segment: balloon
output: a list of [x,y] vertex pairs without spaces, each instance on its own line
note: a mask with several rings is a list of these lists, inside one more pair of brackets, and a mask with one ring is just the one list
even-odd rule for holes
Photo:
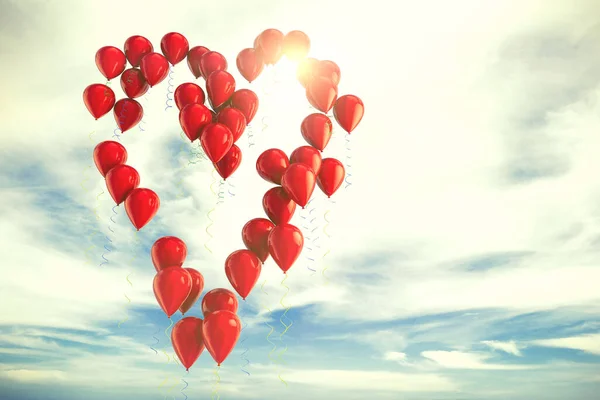
[[120,79],[121,87],[125,93],[128,97],[133,99],[141,96],[145,94],[149,88],[149,86],[140,70],[135,68],[130,68],[123,72]]
[[200,141],[203,149],[208,158],[214,163],[219,162],[230,150],[233,144],[233,135],[226,125],[218,123],[210,123],[203,128],[200,138]]
[[141,59],[140,64],[140,68],[148,84],[152,87],[163,81],[167,76],[169,71],[169,67],[168,60],[161,54],[153,52],[146,55]]
[[240,138],[244,131],[247,124],[246,119],[243,113],[237,109],[229,107],[223,109],[218,113],[217,118],[217,122],[221,123],[225,125],[229,128],[232,133],[234,143]]
[[220,310],[212,313],[205,317],[203,328],[203,336],[205,345],[207,350],[219,366],[227,357],[230,354],[238,340],[241,329],[241,324],[239,319],[232,311]]
[[322,77],[328,79],[334,86],[338,86],[340,81],[341,75],[340,69],[338,65],[332,61],[328,60],[323,60],[318,63],[315,68],[313,73],[314,77]]
[[192,142],[200,137],[203,128],[212,122],[212,115],[210,110],[205,106],[201,104],[189,104],[182,108],[179,114],[179,121],[183,131]]
[[205,100],[205,93],[201,87],[193,83],[181,83],[176,89],[174,93],[174,100],[177,107],[180,110],[189,104],[204,104]]
[[278,62],[282,55],[284,36],[282,32],[276,29],[267,29],[257,37],[255,50],[260,54],[267,65],[273,65]]
[[319,173],[321,166],[322,159],[319,151],[313,147],[309,146],[301,146],[294,150],[290,156],[290,164],[298,163],[302,163],[311,168],[315,175]]
[[187,63],[190,70],[197,80],[202,74],[200,66],[200,61],[202,56],[206,53],[210,51],[209,49],[203,46],[195,46],[188,51],[187,58]]
[[116,102],[114,106],[113,112],[116,123],[122,134],[140,122],[143,116],[143,110],[141,104],[135,100],[127,98],[123,98]]
[[225,71],[219,70],[210,74],[206,81],[207,95],[212,106],[215,110],[225,104],[231,97],[235,91],[235,81],[232,75]]
[[125,210],[131,222],[138,231],[146,225],[156,214],[160,205],[160,200],[157,194],[153,190],[142,188],[137,188],[132,190],[125,200]]
[[187,255],[187,248],[185,243],[179,238],[172,236],[164,236],[155,241],[150,250],[152,262],[157,272],[170,267],[182,267]]
[[325,114],[317,113],[309,114],[302,122],[301,127],[301,133],[306,142],[318,150],[323,151],[327,145],[331,138],[333,126],[331,120]]
[[229,255],[225,262],[225,269],[226,275],[229,281],[238,294],[245,300],[255,285],[260,275],[262,262],[251,250],[237,250]]
[[116,47],[112,46],[106,46],[101,48],[96,52],[95,59],[96,64],[99,70],[109,81],[118,76],[125,70],[126,64],[126,58],[124,53]]
[[139,35],[135,35],[128,38],[125,42],[124,49],[124,53],[127,59],[132,67],[138,67],[142,58],[147,54],[152,53],[154,49],[152,43],[146,38]]
[[125,164],[128,158],[128,154],[124,146],[117,142],[113,141],[105,141],[98,144],[93,151],[93,157],[96,167],[103,177],[114,167]]
[[273,148],[264,151],[257,159],[256,164],[256,168],[259,175],[261,177],[266,181],[280,185],[282,175],[289,165],[289,160],[287,155],[282,150]]
[[172,32],[164,35],[161,41],[161,50],[164,55],[167,59],[170,64],[175,65],[185,59],[187,54],[189,50],[189,45],[188,41],[181,33]]
[[304,240],[302,233],[297,227],[289,224],[283,224],[273,228],[269,235],[268,240],[269,252],[275,262],[285,274],[290,269],[299,256],[303,248]]
[[221,177],[225,180],[233,174],[237,169],[241,163],[242,158],[242,154],[240,149],[237,145],[233,144],[231,148],[221,160],[214,164],[215,168]]
[[333,110],[334,116],[339,125],[349,134],[353,131],[360,122],[364,114],[364,105],[361,99],[353,95],[343,95],[336,100]]
[[108,113],[113,107],[115,103],[115,95],[111,88],[102,84],[94,84],[87,86],[83,93],[83,100],[86,107],[91,114],[96,120]]
[[188,271],[182,268],[167,268],[158,272],[154,278],[153,285],[153,290],[158,303],[161,308],[169,318],[175,313],[184,302],[190,293],[192,286],[192,279]]
[[313,58],[306,58],[300,62],[297,68],[297,73],[296,71],[297,79],[305,89],[309,82],[313,77],[314,72],[320,60]]
[[196,317],[184,317],[174,325],[172,329],[171,336],[172,345],[174,350],[182,364],[186,368],[186,372],[195,363],[205,348],[204,343],[202,330],[203,320]]
[[258,109],[259,102],[258,97],[252,90],[246,89],[240,89],[233,93],[230,101],[232,107],[238,109],[245,115],[247,124],[249,124],[253,119]]
[[229,290],[221,288],[213,289],[206,293],[202,301],[202,311],[205,318],[211,313],[217,311],[226,310],[236,314],[238,307],[238,301],[234,293]]
[[239,71],[242,76],[250,83],[256,79],[264,69],[264,64],[263,60],[261,56],[255,49],[251,48],[248,48],[241,50],[236,59],[236,64]]
[[281,186],[277,186],[268,190],[263,197],[263,208],[268,217],[275,225],[279,225],[288,223],[292,217],[296,208],[296,203],[291,199],[287,193]]
[[324,113],[329,112],[333,106],[336,100],[338,92],[337,88],[329,79],[321,77],[316,77],[309,82],[307,86],[307,97],[310,103],[318,110]]
[[268,235],[275,225],[267,219],[261,218],[255,218],[245,224],[242,230],[242,238],[245,246],[250,250],[264,263],[267,259],[269,255],[268,242]]
[[191,268],[184,268],[190,275],[192,282],[192,287],[190,292],[188,296],[184,302],[179,308],[182,314],[184,314],[189,311],[199,298],[203,290],[204,286],[204,280],[202,274],[196,270]]
[[308,36],[303,32],[298,30],[294,30],[287,33],[283,40],[283,52],[287,58],[293,61],[299,61],[303,59],[308,55],[310,48],[310,40]]
[[343,183],[345,175],[345,170],[343,164],[338,160],[334,158],[327,158],[322,160],[321,169],[318,174],[317,183],[320,189],[329,197],[337,191]]
[[283,175],[281,181],[282,186],[294,202],[304,208],[310,199],[314,190],[316,183],[316,176],[312,168],[304,164],[298,163],[294,163],[289,166]]
[[138,172],[132,167],[124,164],[122,165],[118,165],[108,171],[105,178],[108,192],[118,206],[129,196],[131,192],[139,186],[140,182],[140,177]]
[[226,71],[228,67],[227,61],[223,55],[215,51],[207,51],[200,59],[200,70],[202,75],[204,79],[207,79],[213,72],[221,70]]

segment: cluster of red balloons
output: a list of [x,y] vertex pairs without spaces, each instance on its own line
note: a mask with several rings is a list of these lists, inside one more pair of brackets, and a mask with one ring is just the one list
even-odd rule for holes
[[329,197],[337,191],[344,181],[345,172],[343,164],[335,158],[322,158],[321,154],[331,138],[333,123],[325,113],[334,108],[334,116],[342,128],[349,133],[359,124],[364,112],[364,105],[358,97],[353,95],[337,96],[337,88],[341,76],[339,67],[333,61],[320,61],[306,57],[310,48],[310,41],[307,35],[300,31],[292,31],[285,35],[277,29],[264,30],[255,40],[253,48],[245,48],[237,55],[237,66],[241,74],[250,82],[256,79],[267,64],[276,64],[283,55],[292,60],[299,61],[298,76],[300,83],[306,87],[307,98],[312,106],[322,112],[310,114],[302,121],[300,129],[303,136],[310,146],[302,146],[294,150],[289,157],[281,149],[268,149],[259,156],[256,163],[257,172],[264,180],[278,185],[268,190],[263,197],[263,208],[269,219],[257,218],[251,220],[242,228],[242,237],[247,250],[237,250],[230,254],[225,262],[225,272],[232,286],[243,299],[248,296],[260,276],[261,266],[270,255],[285,274],[298,258],[303,248],[304,238],[300,230],[289,223],[298,205],[304,208],[309,201],[316,185]]
[[127,215],[134,226],[138,231],[148,223],[156,214],[160,205],[160,200],[157,194],[152,190],[145,188],[139,188],[140,182],[140,176],[136,169],[126,164],[128,154],[125,148],[120,143],[113,141],[105,141],[98,144],[93,151],[93,158],[96,166],[100,173],[105,179],[107,189],[117,206],[124,202]]
[[[241,323],[237,315],[238,302],[233,292],[219,287],[205,294],[201,304],[204,319],[192,316],[184,317],[174,325],[171,335],[172,345],[178,357],[187,371],[194,364],[201,354],[205,347],[219,366],[232,351],[239,338],[241,327]],[[200,297],[204,287],[204,280],[202,274],[195,269],[183,267],[187,254],[187,247],[181,239],[171,236],[159,238],[151,247],[151,258],[157,272],[153,284],[153,290],[158,303],[161,308],[169,318],[178,310],[184,315],[193,307]]]

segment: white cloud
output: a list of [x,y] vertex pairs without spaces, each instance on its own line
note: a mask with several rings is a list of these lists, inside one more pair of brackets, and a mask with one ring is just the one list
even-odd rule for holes
[[559,348],[578,350],[595,355],[600,355],[600,334],[589,334],[580,336],[546,339],[529,341],[529,344],[535,346]]
[[486,345],[492,349],[497,350],[503,351],[503,352],[517,356],[522,356],[519,346],[516,342],[512,341],[507,342],[497,341],[482,341],[481,343]]
[[484,362],[491,357],[490,354],[455,351],[425,351],[420,354],[443,368],[458,369],[487,370],[525,370],[535,366],[521,365],[496,364]]

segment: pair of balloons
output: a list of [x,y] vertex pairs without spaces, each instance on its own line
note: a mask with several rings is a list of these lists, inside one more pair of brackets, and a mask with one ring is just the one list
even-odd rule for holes
[[208,291],[202,301],[202,308],[205,320],[195,317],[185,317],[174,325],[171,336],[172,344],[176,354],[187,371],[194,364],[206,347],[214,360],[220,365],[232,351],[238,341],[241,330],[241,323],[236,314],[238,306],[237,300],[231,291],[221,288]]
[[115,120],[122,134],[139,123],[143,116],[143,108],[139,102],[131,98],[124,98],[115,102],[115,94],[111,88],[102,84],[92,84],[84,89],[83,96],[83,100],[86,107],[91,114],[96,120],[107,114],[109,111],[113,110]]
[[105,179],[107,190],[117,205],[119,205],[124,202],[127,215],[134,226],[138,231],[146,225],[156,214],[160,206],[160,200],[158,196],[154,191],[144,188],[139,188],[140,180],[139,173],[132,167],[126,164],[128,156],[126,149],[119,143],[114,141],[105,141],[98,144],[93,151],[93,159],[98,170]]

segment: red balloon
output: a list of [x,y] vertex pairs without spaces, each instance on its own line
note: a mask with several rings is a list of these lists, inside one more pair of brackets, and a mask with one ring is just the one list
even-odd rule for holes
[[278,62],[282,55],[284,36],[282,32],[276,29],[267,29],[260,34],[255,42],[256,46],[255,48],[262,57],[265,63],[273,65]]
[[226,71],[220,70],[210,74],[206,81],[207,95],[212,106],[215,110],[225,104],[231,97],[235,91],[235,81],[232,75]]
[[238,317],[232,312],[224,310],[220,310],[212,313],[205,317],[203,328],[203,336],[205,345],[207,350],[219,366],[224,361],[234,348],[240,335],[241,329],[241,323]]
[[223,55],[215,51],[207,51],[200,59],[200,70],[202,75],[204,79],[207,79],[213,72],[221,70],[226,71],[228,67],[227,61]]
[[315,175],[318,174],[321,167],[322,158],[319,151],[313,147],[309,146],[301,146],[293,151],[290,157],[290,164],[301,163],[311,168]]
[[290,164],[290,165],[282,176],[281,183],[282,186],[294,202],[304,208],[310,199],[314,190],[316,183],[316,176],[312,168],[304,164],[298,163]]
[[149,86],[140,70],[135,68],[131,68],[124,71],[121,76],[120,80],[121,86],[123,90],[128,97],[133,99],[141,96],[145,94],[149,88]]
[[153,285],[153,290],[158,303],[161,308],[169,318],[175,313],[187,298],[192,288],[192,279],[188,271],[182,268],[168,268],[158,272],[154,278]]
[[203,149],[208,158],[214,163],[219,162],[230,150],[233,144],[233,135],[226,125],[218,123],[210,123],[203,128],[200,138],[200,141]]
[[182,364],[186,368],[186,372],[195,363],[205,348],[204,344],[202,328],[203,326],[203,320],[196,317],[184,317],[174,325],[171,334],[171,339],[173,348]]
[[241,111],[245,116],[248,124],[252,121],[258,109],[259,102],[258,97],[252,90],[246,89],[241,89],[233,93],[230,101],[232,107],[237,109]]
[[192,287],[190,292],[188,296],[184,302],[179,308],[182,314],[182,315],[189,311],[199,298],[203,290],[204,286],[204,280],[202,274],[196,270],[191,268],[184,268],[190,275],[192,282]]
[[140,122],[143,116],[143,110],[141,104],[135,100],[127,98],[116,101],[113,112],[116,123],[122,134]]
[[245,245],[251,251],[264,263],[267,259],[269,255],[268,242],[268,235],[275,225],[270,221],[263,218],[255,218],[245,224],[242,230],[242,238]]
[[160,205],[160,200],[157,194],[153,190],[142,188],[137,188],[132,190],[125,200],[125,208],[128,216],[133,225],[138,231],[146,225],[156,214]]
[[314,77],[322,77],[328,79],[334,86],[338,86],[340,81],[341,75],[340,69],[338,65],[332,61],[328,60],[322,60],[316,65],[313,73]]
[[221,288],[213,289],[206,293],[202,301],[202,311],[204,316],[207,317],[211,313],[217,311],[226,310],[236,314],[238,307],[238,301],[234,293],[229,290]]
[[298,30],[294,30],[287,33],[283,40],[283,52],[285,56],[289,59],[293,61],[299,61],[303,59],[308,55],[310,48],[310,40],[308,36],[303,32]]
[[338,92],[337,86],[334,85],[329,79],[321,77],[316,77],[309,82],[307,88],[307,98],[313,107],[322,112],[325,113],[329,112],[333,106],[336,100]]
[[149,85],[152,87],[163,81],[167,76],[169,71],[169,67],[168,60],[160,53],[153,52],[146,55],[141,59],[140,66],[141,71]]
[[225,262],[225,269],[226,275],[229,281],[238,294],[245,300],[255,285],[260,275],[262,263],[255,253],[249,250],[237,250],[229,255]]
[[236,59],[236,64],[239,71],[242,76],[250,83],[256,79],[264,69],[264,64],[263,60],[261,56],[255,49],[251,48],[246,48],[241,51],[238,55]]
[[269,236],[268,240],[269,252],[275,262],[285,274],[290,269],[299,256],[303,248],[304,240],[302,233],[297,227],[289,224],[286,224],[274,227]]
[[195,46],[188,51],[187,58],[187,63],[190,70],[195,77],[195,78],[199,78],[202,74],[200,66],[200,61],[202,56],[206,53],[210,51],[209,49],[203,46]]
[[142,58],[146,55],[153,52],[153,46],[151,42],[146,38],[139,35],[135,35],[128,38],[125,42],[124,48],[125,52],[124,53],[126,57],[130,64],[134,67],[138,67]]
[[338,98],[334,106],[333,111],[334,116],[339,125],[349,134],[353,131],[360,122],[364,114],[364,105],[361,99],[353,95],[344,95]]
[[139,186],[140,182],[140,177],[138,172],[133,167],[122,164],[123,165],[118,165],[108,171],[105,178],[108,192],[118,206],[129,196],[131,192]]
[[125,54],[119,48],[112,46],[106,46],[101,48],[96,52],[95,59],[96,64],[100,72],[109,80],[110,80],[118,76],[125,70],[126,62]]
[[338,160],[334,158],[327,158],[322,160],[321,169],[318,174],[317,183],[320,189],[329,197],[337,191],[343,183],[345,175],[345,170],[343,164]]
[[187,248],[185,243],[179,238],[172,236],[164,236],[155,241],[151,248],[151,258],[154,266],[157,271],[171,267],[182,267],[187,255]]
[[289,196],[285,190],[281,186],[277,186],[268,190],[263,197],[263,208],[269,219],[276,225],[286,224],[290,221],[296,208],[296,204]]
[[186,105],[191,104],[204,104],[205,100],[205,93],[201,87],[193,83],[181,83],[176,89],[174,93],[174,100],[176,105],[179,110],[183,109]]
[[282,150],[273,148],[266,150],[257,158],[256,167],[258,173],[260,177],[269,182],[279,185],[281,184],[281,177],[289,165],[289,160],[287,155]]
[[111,88],[102,84],[94,84],[87,86],[83,93],[83,100],[86,107],[91,114],[96,120],[105,115],[112,109],[115,103],[115,95]]
[[225,125],[229,128],[232,133],[234,144],[240,138],[244,131],[247,124],[246,119],[243,113],[237,109],[229,107],[223,109],[218,113],[217,118],[217,122],[221,123]]
[[105,141],[98,144],[93,151],[93,158],[97,168],[103,177],[114,167],[125,164],[128,158],[128,154],[124,146],[117,142],[113,141]]
[[214,164],[215,168],[221,177],[225,180],[233,174],[237,169],[240,165],[242,160],[242,153],[240,149],[237,145],[233,144],[232,146],[225,156],[218,162]]
[[314,73],[319,62],[319,60],[312,58],[306,58],[300,62],[297,68],[297,73],[296,71],[297,79],[305,89],[309,82],[313,77]]
[[318,150],[323,151],[327,145],[331,138],[333,126],[331,120],[325,114],[317,113],[309,114],[302,122],[301,127],[301,133],[306,142]]
[[207,107],[201,104],[189,104],[182,108],[179,114],[179,121],[183,131],[192,142],[200,137],[203,129],[205,127],[212,121],[212,113]]
[[172,32],[164,35],[161,41],[161,50],[167,59],[170,64],[175,65],[185,59],[187,54],[189,50],[189,45],[188,40],[181,34],[176,32]]

